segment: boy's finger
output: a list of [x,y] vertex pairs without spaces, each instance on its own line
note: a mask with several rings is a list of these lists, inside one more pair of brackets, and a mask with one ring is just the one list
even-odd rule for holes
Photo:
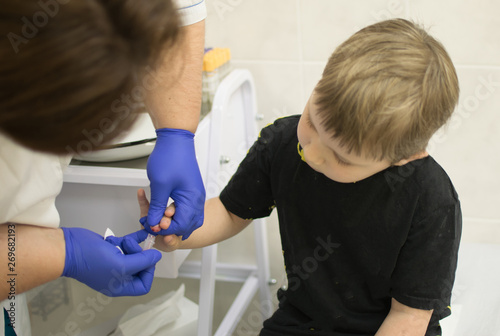
[[160,222],[159,227],[162,229],[168,229],[168,226],[169,228],[171,222],[171,218],[167,217],[163,217]]
[[172,204],[168,205],[165,211],[165,216],[170,217],[172,217],[175,213],[175,203],[170,203]]
[[177,249],[178,246],[181,241],[181,238],[178,236],[174,234],[170,235],[164,236],[162,236],[163,243],[166,245],[168,250],[173,250]]
[[140,217],[143,217],[148,215],[149,206],[149,202],[147,199],[144,189],[138,189],[137,193],[137,197],[140,209]]

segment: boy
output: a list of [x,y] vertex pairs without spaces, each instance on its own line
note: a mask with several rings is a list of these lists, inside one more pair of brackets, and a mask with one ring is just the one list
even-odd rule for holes
[[[439,43],[414,24],[400,18],[377,23],[358,32],[337,48],[331,57],[301,116],[286,117],[265,128],[220,196],[207,202],[204,225],[183,242],[177,236],[165,236],[158,244],[159,248],[168,251],[180,248],[196,248],[215,243],[233,236],[247,226],[253,218],[267,216],[277,207],[289,288],[279,291],[279,308],[264,325],[261,335],[441,335],[439,320],[450,314],[449,304],[454,280],[461,229],[461,213],[458,197],[447,175],[426,151],[428,140],[449,118],[458,100],[458,80],[450,58]],[[175,209],[169,207],[160,226],[166,228]],[[144,191],[139,192],[141,208],[148,209]]]

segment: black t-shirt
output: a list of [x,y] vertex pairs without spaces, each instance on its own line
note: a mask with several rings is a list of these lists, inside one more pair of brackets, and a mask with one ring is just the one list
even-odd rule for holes
[[221,201],[229,211],[242,218],[256,218],[268,216],[273,208],[277,208],[288,283],[288,289],[279,293],[280,308],[265,324],[261,335],[374,335],[389,312],[392,298],[407,306],[434,311],[428,330],[426,335],[440,335],[438,320],[450,314],[449,305],[455,274],[461,229],[461,212],[458,197],[447,174],[430,156],[409,163],[400,167],[391,167],[356,183],[338,183],[311,169],[298,153],[297,125],[300,115],[277,119],[274,124],[263,129],[259,137],[220,196]]

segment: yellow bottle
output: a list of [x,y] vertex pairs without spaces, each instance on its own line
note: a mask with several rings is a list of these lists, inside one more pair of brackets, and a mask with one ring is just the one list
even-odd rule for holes
[[230,60],[231,58],[230,48],[214,48],[206,51],[203,60],[203,73],[202,96],[202,108],[201,115],[202,117],[209,113],[212,107],[214,97],[218,86],[223,79],[228,75],[231,70]]

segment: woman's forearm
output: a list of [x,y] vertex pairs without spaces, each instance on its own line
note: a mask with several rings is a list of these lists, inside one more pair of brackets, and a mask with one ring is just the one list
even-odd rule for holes
[[163,62],[155,74],[156,84],[149,92],[146,100],[155,128],[171,128],[184,129],[195,133],[199,120],[201,108],[202,82],[202,67],[204,51],[205,31],[205,20],[182,28],[178,43],[172,47],[172,50],[166,52]]
[[4,300],[10,296],[21,293],[48,282],[56,279],[62,275],[65,263],[65,242],[64,235],[61,229],[41,227],[21,224],[4,223],[0,225],[0,257],[2,261],[0,268],[1,270],[0,300]]

